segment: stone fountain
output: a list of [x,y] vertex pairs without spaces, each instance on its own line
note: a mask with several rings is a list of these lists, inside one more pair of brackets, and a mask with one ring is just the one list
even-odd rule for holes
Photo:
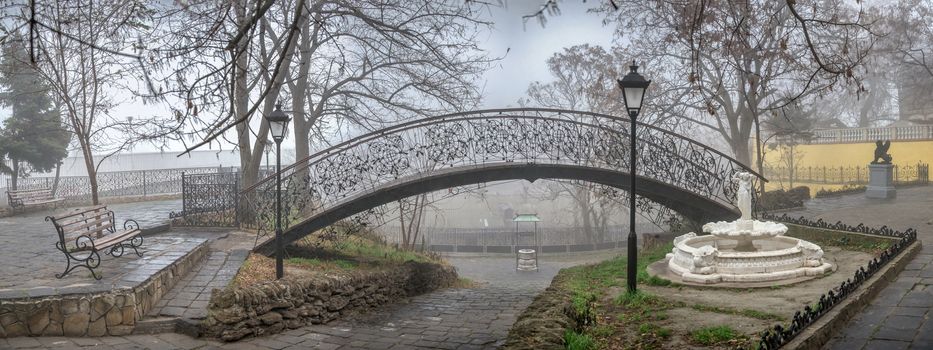
[[687,283],[710,284],[725,282],[762,282],[813,277],[832,271],[832,265],[823,260],[823,252],[820,247],[808,241],[786,236],[787,227],[780,223],[751,219],[751,208],[752,174],[741,172],[734,176],[733,181],[738,182],[737,204],[742,216],[734,221],[723,221],[704,224],[703,231],[711,234],[699,236],[692,232],[675,238],[673,251],[667,254],[668,269]]

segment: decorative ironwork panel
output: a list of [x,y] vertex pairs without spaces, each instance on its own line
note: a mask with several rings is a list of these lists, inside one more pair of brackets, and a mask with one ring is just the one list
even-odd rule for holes
[[239,172],[227,172],[225,173],[193,174],[183,174],[181,183],[183,190],[183,211],[178,213],[172,212],[169,217],[176,219],[173,223],[183,226],[238,227],[239,223],[236,213],[239,202]]
[[[509,109],[461,113],[412,121],[358,137],[308,157],[283,170],[283,229],[287,230],[292,224],[313,217],[318,213],[402,179],[414,179],[455,168],[478,167],[511,163],[562,165],[579,165],[627,173],[629,161],[629,120],[595,113],[544,109]],[[690,139],[649,125],[638,124],[637,176],[647,178],[732,208],[737,188],[731,179],[736,171],[752,171],[728,156]],[[275,212],[275,180],[271,176],[242,192],[241,219],[243,226],[257,229],[263,234],[272,230]]]
[[[786,167],[766,167],[764,175],[773,180],[788,181],[793,178],[794,182],[803,183],[848,184],[867,184],[869,180],[869,167],[864,166],[828,167],[800,167],[792,172]],[[894,165],[894,179],[896,185],[911,185],[915,184],[924,185],[929,183],[929,164]]]
[[[182,173],[195,174],[212,173],[217,171],[217,167],[205,167],[207,168],[165,169],[112,172],[101,172],[97,174],[98,194],[99,198],[110,197],[162,195],[169,194],[177,194],[182,192]],[[18,179],[18,189],[55,188],[55,197],[64,198],[70,201],[85,201],[90,200],[91,196],[90,178],[86,176],[61,176],[56,186],[55,177],[31,177]],[[8,188],[12,187],[8,180]]]

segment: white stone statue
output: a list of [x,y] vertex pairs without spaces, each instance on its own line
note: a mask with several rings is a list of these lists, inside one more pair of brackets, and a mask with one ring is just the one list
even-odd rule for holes
[[818,246],[810,242],[802,240],[798,242],[797,248],[801,251],[804,261],[804,265],[808,267],[817,267],[822,265],[822,258],[824,254],[823,250]]
[[736,197],[737,198],[736,203],[741,213],[741,217],[740,220],[752,220],[752,211],[751,207],[752,203],[752,174],[745,172],[738,172],[733,176],[732,180],[738,183],[738,191]]
[[697,274],[712,274],[716,272],[716,259],[718,255],[718,251],[714,248],[710,246],[703,246],[693,251],[693,265],[690,272]]

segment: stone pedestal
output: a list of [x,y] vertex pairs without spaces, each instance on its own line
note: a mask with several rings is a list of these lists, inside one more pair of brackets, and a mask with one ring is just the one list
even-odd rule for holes
[[887,199],[896,198],[896,190],[894,186],[893,165],[889,164],[869,164],[869,183],[865,193],[867,198],[882,199]]

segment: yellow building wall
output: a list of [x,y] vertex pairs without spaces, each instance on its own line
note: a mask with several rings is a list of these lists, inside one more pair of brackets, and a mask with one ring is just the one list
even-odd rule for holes
[[[832,167],[866,165],[872,161],[876,145],[872,143],[858,143],[854,144],[821,144],[797,145],[795,152],[799,153],[798,168],[811,166]],[[933,164],[933,141],[897,141],[892,142],[888,153],[892,156],[894,164],[913,165],[920,163]],[[767,164],[774,166],[779,166],[780,154],[778,150],[769,151],[765,159]]]
[[[821,144],[798,145],[795,149],[798,172],[809,167],[820,168],[864,166],[870,163],[873,159],[875,143]],[[915,165],[919,163],[933,164],[933,140],[925,141],[892,141],[891,146],[888,152],[893,158],[892,163],[899,165]],[[773,167],[784,167],[781,161],[782,149],[767,150],[765,158],[765,165]],[[795,182],[794,186],[809,186],[813,195],[820,189],[839,189],[842,185]],[[766,184],[766,190],[782,189],[788,187],[788,183],[775,179]]]

